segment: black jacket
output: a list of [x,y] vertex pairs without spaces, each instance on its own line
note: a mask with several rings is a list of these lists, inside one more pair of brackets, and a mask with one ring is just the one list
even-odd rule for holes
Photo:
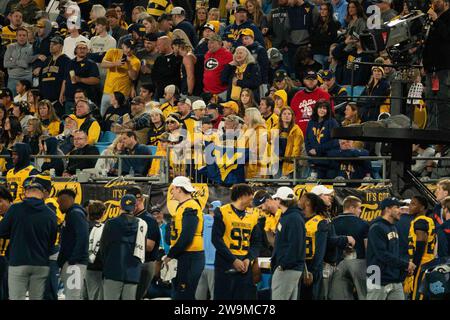
[[247,46],[247,48],[251,53],[255,59],[259,66],[261,74],[261,79],[263,84],[269,84],[268,80],[269,68],[270,63],[268,57],[267,51],[257,42],[255,42],[251,45]]
[[408,267],[408,260],[401,260],[399,249],[399,237],[396,226],[379,216],[372,224],[369,230],[368,236],[367,257],[367,266],[375,266],[380,269],[381,285],[386,285],[392,283],[400,283],[402,280],[402,274]]
[[291,207],[284,213],[280,217],[277,231],[275,237],[275,241],[273,254],[271,262],[271,267],[275,270],[279,265],[284,270],[294,270],[303,271],[305,258],[305,235],[306,237],[305,223],[300,211],[297,207]]
[[[77,169],[83,170],[84,169],[90,168],[94,168],[96,164],[97,159],[96,158],[88,159],[75,159],[71,158],[73,159],[69,159],[67,167],[67,172],[71,174],[75,174]],[[75,149],[68,154],[72,155],[99,155],[98,149],[94,146],[90,145],[86,145],[86,146],[80,149]]]
[[65,216],[65,222],[61,232],[61,240],[60,251],[58,257],[58,263],[61,268],[67,261],[70,265],[79,264],[88,265],[89,224],[86,217],[87,215],[84,209],[80,205],[74,204],[68,211]]
[[169,55],[162,55],[157,58],[154,63],[151,75],[153,83],[155,84],[155,99],[159,99],[163,97],[164,92],[164,88],[168,85],[173,84],[179,87],[181,78],[180,71],[182,60],[180,57],[176,56],[173,53]]
[[[262,83],[262,78],[259,66],[255,63],[251,63],[247,65],[247,66],[245,71],[243,75],[243,79],[237,81],[237,85],[242,88],[248,88],[252,90],[256,101],[259,101],[259,87]],[[228,63],[222,71],[221,75],[221,79],[222,83],[227,83],[228,85],[227,100],[231,100],[231,95],[232,81],[235,74],[236,66],[230,65]]]
[[11,206],[0,223],[0,238],[10,238],[9,257],[9,266],[22,266],[26,265],[39,266],[48,266],[49,262],[49,257],[52,253],[57,234],[57,222],[55,213],[41,200],[34,198],[27,198],[20,202]]
[[435,21],[432,26],[425,44],[423,55],[423,65],[427,73],[434,72],[432,71],[446,70],[450,69],[450,56],[446,53],[450,52],[450,10],[447,10]]

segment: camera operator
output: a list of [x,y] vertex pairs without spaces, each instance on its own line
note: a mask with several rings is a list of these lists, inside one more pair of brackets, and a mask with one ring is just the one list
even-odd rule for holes
[[430,108],[427,128],[432,129],[443,129],[447,127],[450,120],[449,88],[450,74],[450,56],[442,53],[450,52],[450,19],[449,0],[432,0],[432,8],[428,9],[428,14],[432,22],[433,22],[427,39],[426,39],[423,57],[423,65],[426,72],[426,76],[427,98],[433,98],[437,100],[428,102]]

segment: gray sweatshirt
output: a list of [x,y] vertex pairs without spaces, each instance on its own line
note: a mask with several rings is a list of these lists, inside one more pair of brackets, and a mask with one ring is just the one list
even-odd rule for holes
[[31,78],[32,73],[32,69],[31,64],[35,58],[33,54],[32,44],[25,44],[24,46],[20,46],[17,42],[8,46],[4,56],[4,67],[7,68],[9,76],[16,79],[27,78]]

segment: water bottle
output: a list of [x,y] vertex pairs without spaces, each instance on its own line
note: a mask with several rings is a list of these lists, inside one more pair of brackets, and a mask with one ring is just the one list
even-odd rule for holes
[[55,178],[56,174],[55,176],[55,170],[56,169],[52,168],[48,171],[50,172],[50,176],[52,179]]
[[129,175],[130,177],[134,177],[134,172],[135,174],[134,169],[132,166],[129,171]]

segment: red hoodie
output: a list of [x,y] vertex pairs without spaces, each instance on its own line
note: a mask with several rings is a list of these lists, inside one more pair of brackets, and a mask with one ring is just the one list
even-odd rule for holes
[[[296,93],[291,102],[291,107],[294,112],[296,119],[296,123],[302,130],[304,136],[306,136],[306,129],[309,121],[312,116],[313,108],[318,100],[323,99],[330,101],[330,96],[327,92],[320,88],[316,88],[311,92],[307,92],[306,90],[302,90]],[[332,103],[331,107],[334,112],[334,107]]]
[[233,54],[226,49],[222,47],[217,51],[213,53],[209,51],[206,54],[204,60],[204,77],[203,75],[204,92],[209,92],[214,94],[218,94],[223,92],[228,89],[228,84],[222,84],[220,78],[221,80],[221,73],[225,66],[233,60]]

